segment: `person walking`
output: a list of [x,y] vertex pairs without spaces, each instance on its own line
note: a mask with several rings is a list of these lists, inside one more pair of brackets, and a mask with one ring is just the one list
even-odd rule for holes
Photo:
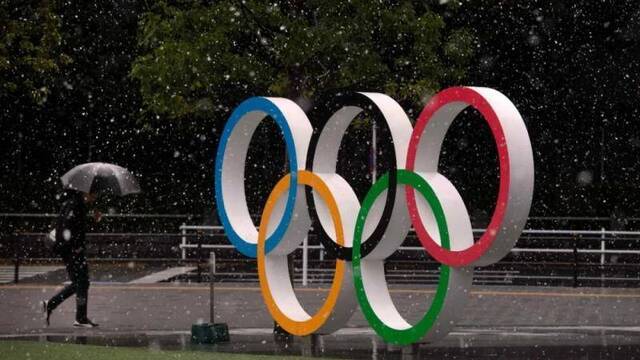
[[[41,302],[47,326],[52,312],[63,302],[72,295],[76,294],[76,320],[73,325],[77,327],[97,327],[97,324],[88,319],[87,312],[89,281],[89,273],[86,255],[86,245],[85,241],[87,212],[87,207],[95,202],[98,193],[102,194],[106,193],[121,196],[138,193],[141,191],[135,176],[125,168],[114,164],[99,162],[92,162],[79,165],[66,172],[60,179],[65,190],[55,232],[54,250],[63,259],[71,284],[65,287],[50,299]],[[94,220],[99,221],[101,216],[100,212],[94,210]]]
[[[77,327],[90,328],[98,326],[87,317],[89,278],[89,271],[86,256],[86,237],[87,207],[95,202],[97,195],[93,193],[88,193],[72,190],[66,190],[63,194],[62,203],[55,231],[55,240],[54,250],[63,260],[71,283],[65,287],[48,300],[42,301],[43,311],[46,317],[46,325],[49,326],[51,313],[63,302],[72,295],[76,294],[76,319],[73,326]],[[95,211],[95,218],[98,222],[101,214]]]

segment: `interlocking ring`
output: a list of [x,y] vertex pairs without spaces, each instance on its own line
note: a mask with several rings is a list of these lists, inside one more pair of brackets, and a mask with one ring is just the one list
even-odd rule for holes
[[396,187],[396,170],[404,168],[412,127],[410,121],[398,103],[386,95],[375,93],[339,94],[331,99],[318,102],[329,107],[311,113],[314,129],[307,157],[306,168],[321,178],[330,189],[334,196],[340,199],[339,205],[347,234],[345,245],[337,245],[335,232],[325,207],[321,205],[316,207],[316,197],[309,186],[306,193],[312,219],[315,224],[320,223],[318,234],[320,241],[329,255],[351,262],[353,231],[360,205],[354,190],[343,177],[336,173],[336,167],[340,145],[348,127],[357,116],[363,113],[377,123],[386,125],[391,137],[393,153],[391,157],[390,183],[383,204],[372,211],[372,220],[365,229],[365,239],[362,243],[361,254],[365,257],[375,250],[371,256],[379,258],[384,257],[384,249],[377,245],[384,236],[403,240],[409,228],[402,226],[401,209],[407,208],[405,196],[395,196],[398,192],[402,195],[402,189]]
[[427,251],[441,263],[453,266],[484,266],[497,262],[513,248],[526,222],[531,204],[533,189],[533,156],[529,137],[523,120],[516,108],[504,95],[494,89],[467,87],[458,87],[444,90],[431,99],[420,114],[412,134],[407,159],[407,169],[415,171],[430,182],[438,194],[448,194],[442,198],[445,215],[451,223],[450,227],[459,231],[453,236],[467,237],[471,242],[473,238],[469,216],[463,201],[451,183],[443,176],[437,172],[440,150],[448,128],[458,114],[468,106],[472,106],[480,112],[490,127],[496,143],[500,166],[500,178],[499,191],[495,209],[490,222],[480,240],[471,247],[454,247],[450,250],[442,248],[423,224],[424,212],[416,202],[414,193],[410,186],[406,188],[407,203],[417,235]]
[[[486,88],[458,87],[444,90],[432,98],[422,111],[414,129],[401,107],[391,97],[376,93],[358,93],[338,96],[330,100],[326,111],[312,114],[313,128],[303,111],[289,100],[277,98],[250,98],[235,109],[223,132],[216,157],[215,194],[221,221],[230,240],[244,255],[257,258],[260,284],[264,300],[273,318],[288,332],[298,335],[330,333],[344,326],[359,304],[368,322],[385,341],[398,344],[408,344],[423,340],[434,341],[446,335],[462,312],[473,279],[473,267],[494,263],[508,253],[518,239],[528,215],[533,191],[533,158],[530,141],[523,120],[514,105],[502,93]],[[496,142],[500,165],[500,184],[496,207],[486,232],[474,243],[470,220],[464,202],[452,183],[437,171],[440,149],[450,123],[467,105],[476,108],[488,123]],[[423,246],[441,265],[438,285],[430,307],[418,323],[411,325],[400,314],[391,300],[384,273],[384,260],[399,248],[410,229],[412,223]],[[361,204],[347,181],[335,172],[341,140],[349,124],[362,112],[388,127],[393,145],[392,169],[375,182]],[[250,138],[258,123],[267,117],[273,118],[283,132],[291,170],[276,185],[266,201],[258,232],[249,215],[244,192],[244,167]],[[294,251],[308,234],[312,223],[317,224],[320,239],[325,249],[337,258],[334,279],[326,300],[315,315],[309,315],[297,300],[288,273],[287,255]]]
[[[330,333],[342,327],[358,306],[355,300],[350,264],[343,260],[337,259],[333,281],[326,300],[316,314],[312,316],[307,313],[298,301],[289,277],[288,255],[295,249],[306,235],[295,230],[302,227],[294,226],[288,230],[280,243],[267,255],[265,249],[266,237],[273,215],[273,210],[282,194],[290,187],[291,176],[287,175],[278,182],[269,196],[262,214],[259,231],[258,250],[258,270],[261,288],[264,300],[272,316],[282,328],[295,335],[307,335],[313,333]],[[342,221],[337,203],[327,184],[317,175],[307,171],[301,171],[298,175],[298,180],[300,184],[306,185],[314,189],[326,206],[335,227],[336,242],[340,245],[344,245],[345,241]],[[294,222],[309,226],[310,222],[308,216],[295,217]],[[337,303],[341,304],[336,308]]]
[[[358,301],[365,317],[376,332],[387,342],[398,344],[410,344],[421,340],[434,341],[447,334],[464,308],[468,297],[467,293],[472,283],[473,275],[473,268],[452,268],[446,265],[441,265],[438,283],[431,305],[422,318],[414,325],[409,324],[400,314],[393,303],[385,278],[384,259],[361,258],[360,247],[364,223],[374,202],[389,185],[389,178],[386,174],[374,184],[366,195],[359,213],[354,236],[353,264],[354,280]],[[398,170],[398,183],[416,190],[420,193],[431,211],[443,249],[450,249],[455,242],[456,247],[467,247],[473,245],[472,239],[451,237],[450,231],[442,204],[434,190],[425,179],[416,173],[406,170]]]
[[[267,117],[272,118],[278,125],[285,140],[292,183],[297,184],[297,174],[299,169],[304,169],[307,151],[312,131],[311,126],[304,112],[291,100],[280,98],[254,97],[243,102],[233,111],[222,132],[215,159],[215,195],[219,218],[224,227],[227,237],[242,254],[255,258],[258,233],[249,213],[245,196],[244,175],[247,153],[251,137],[261,121]],[[268,237],[266,247],[268,253],[282,238],[291,220],[301,211],[306,212],[306,204],[302,187],[290,186],[286,204],[280,211],[281,219],[278,225]]]

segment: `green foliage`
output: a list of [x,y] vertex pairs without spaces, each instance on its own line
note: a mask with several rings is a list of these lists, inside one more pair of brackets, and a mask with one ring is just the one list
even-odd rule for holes
[[53,1],[41,0],[0,2],[0,98],[12,97],[25,98],[40,105],[45,102],[50,91],[50,85],[54,76],[58,73],[63,65],[70,63],[71,59],[60,51],[61,38],[59,17],[55,14]]
[[320,92],[348,89],[383,91],[403,102],[418,104],[446,83],[456,83],[460,81],[471,58],[474,38],[464,29],[446,29],[443,17],[438,11],[455,11],[455,5],[430,6],[410,1],[338,1],[314,0],[301,2],[283,1],[268,2],[255,0],[206,2],[193,0],[171,1],[158,1],[141,19],[138,38],[141,54],[133,64],[131,74],[139,82],[145,108],[154,113],[173,118],[210,116],[235,104],[246,96],[257,95],[285,96],[291,98],[312,97]]

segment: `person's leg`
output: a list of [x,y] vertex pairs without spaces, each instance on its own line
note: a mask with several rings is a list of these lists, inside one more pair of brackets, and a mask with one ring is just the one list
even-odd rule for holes
[[88,291],[90,283],[89,282],[89,273],[87,261],[85,255],[82,253],[75,258],[75,269],[77,289],[76,296],[76,320],[80,323],[86,323],[88,319],[87,316]]
[[71,283],[62,289],[48,300],[46,304],[48,314],[54,310],[63,302],[72,295],[76,293],[77,289],[77,285],[75,280],[75,268],[71,256],[63,256],[63,261],[65,265]]

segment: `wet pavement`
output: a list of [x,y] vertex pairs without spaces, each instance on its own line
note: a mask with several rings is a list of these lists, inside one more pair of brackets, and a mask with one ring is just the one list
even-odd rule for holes
[[[454,331],[440,342],[402,348],[386,346],[371,330],[360,312],[356,312],[345,329],[329,336],[276,340],[272,334],[273,323],[263,301],[257,284],[218,284],[215,293],[216,322],[226,322],[231,330],[231,342],[213,346],[191,345],[189,333],[192,324],[209,320],[209,287],[200,285],[163,283],[151,285],[93,284],[90,290],[90,316],[101,325],[98,329],[83,330],[72,328],[75,301],[72,297],[53,314],[51,327],[44,327],[39,301],[49,297],[57,290],[58,286],[31,284],[0,286],[0,339],[26,339],[158,348],[272,354],[297,354],[352,358],[484,358],[499,359],[530,358],[640,359],[640,289],[482,286],[475,287]],[[410,320],[418,319],[428,304],[433,289],[429,287],[393,287],[392,294],[398,308]],[[310,287],[297,290],[302,301],[310,311],[318,307],[326,294],[325,288]]]

